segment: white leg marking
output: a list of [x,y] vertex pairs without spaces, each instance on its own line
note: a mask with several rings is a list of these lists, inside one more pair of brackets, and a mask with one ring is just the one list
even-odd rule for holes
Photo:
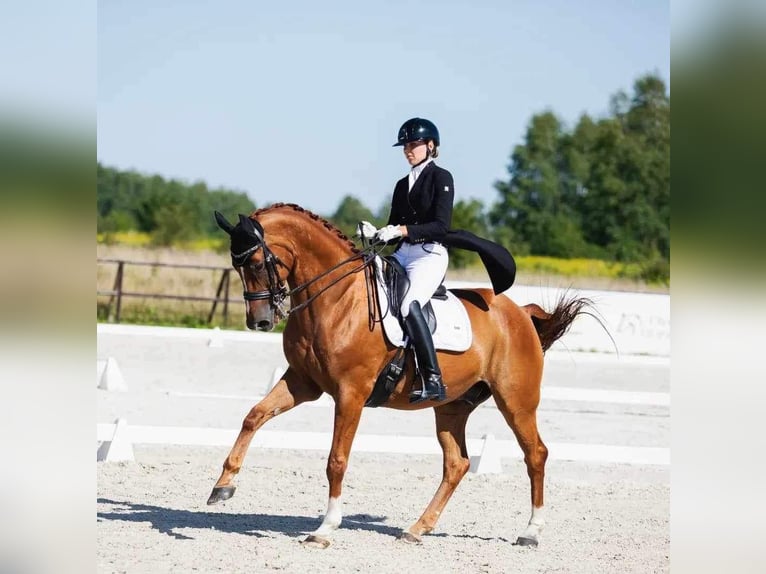
[[540,532],[543,528],[545,523],[544,516],[543,507],[536,507],[532,506],[532,513],[527,527],[521,537],[537,540]]
[[340,497],[336,498],[329,498],[327,511],[323,520],[323,521],[317,530],[312,533],[313,535],[320,536],[328,536],[333,531],[339,527],[342,521],[342,503]]

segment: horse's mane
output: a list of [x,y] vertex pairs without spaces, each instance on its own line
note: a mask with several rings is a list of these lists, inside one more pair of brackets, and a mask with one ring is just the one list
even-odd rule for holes
[[279,202],[275,203],[270,206],[258,209],[250,214],[250,218],[254,218],[262,214],[281,208],[289,208],[297,212],[302,213],[321,224],[328,230],[337,236],[341,240],[346,243],[349,248],[356,254],[359,250],[350,238],[342,232],[339,228],[329,221],[322,217],[296,204]]

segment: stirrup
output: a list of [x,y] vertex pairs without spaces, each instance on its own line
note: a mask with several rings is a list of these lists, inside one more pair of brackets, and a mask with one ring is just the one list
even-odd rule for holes
[[410,405],[428,400],[438,401],[442,401],[446,399],[446,388],[441,381],[441,377],[436,381],[430,379],[435,375],[429,375],[429,380],[427,381],[421,377],[421,381],[422,385],[421,389],[411,391],[409,398]]

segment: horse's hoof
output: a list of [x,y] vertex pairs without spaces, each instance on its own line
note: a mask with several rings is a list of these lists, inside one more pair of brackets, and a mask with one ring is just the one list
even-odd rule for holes
[[536,547],[538,546],[538,542],[536,539],[524,537],[518,537],[517,541],[516,541],[515,545],[522,546],[527,546]]
[[330,540],[314,535],[308,535],[306,539],[301,542],[301,545],[314,548],[326,549],[331,544]]
[[399,536],[399,540],[409,544],[422,544],[422,540],[418,537],[411,533],[406,531]]
[[234,486],[224,486],[220,487],[214,487],[210,496],[207,502],[208,505],[212,505],[230,499],[234,494],[236,487]]

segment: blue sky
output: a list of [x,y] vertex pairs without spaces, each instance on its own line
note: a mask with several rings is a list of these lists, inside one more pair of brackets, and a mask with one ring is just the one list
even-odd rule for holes
[[454,174],[457,199],[477,198],[488,204],[498,199],[492,183],[506,177],[511,149],[522,141],[530,116],[550,108],[571,127],[584,111],[596,117],[607,113],[609,97],[619,89],[630,92],[637,76],[652,72],[669,82],[670,15],[668,1],[450,1],[389,0],[382,2],[295,0],[291,2],[101,0],[98,5],[98,160],[106,165],[246,191],[258,205],[289,200],[321,214],[331,214],[345,195],[354,195],[375,211],[390,199],[394,183],[409,170],[399,148],[392,148],[400,123],[413,116],[429,117],[440,129],[442,141],[438,163]]

